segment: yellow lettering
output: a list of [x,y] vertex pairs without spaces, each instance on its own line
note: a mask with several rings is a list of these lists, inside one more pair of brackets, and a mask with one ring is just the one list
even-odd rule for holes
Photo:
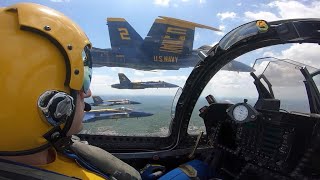
[[184,42],[184,41],[177,40],[165,39],[162,41],[162,44],[171,44],[178,45],[182,46]]
[[186,31],[188,30],[185,29],[172,27],[168,27],[167,29],[167,33],[178,34],[182,35],[186,35]]
[[172,63],[176,63],[178,58],[177,56],[153,56],[154,61],[157,62],[165,62]]
[[180,45],[164,44],[162,44],[161,48],[160,46],[160,51],[168,52],[177,53],[181,53],[182,51],[182,46]]
[[185,36],[181,36],[180,35],[179,40],[184,41],[185,41]]
[[161,44],[160,51],[175,53],[182,53],[184,41],[185,40],[185,36],[180,36],[179,39],[171,39],[170,36],[166,35],[165,36]]
[[[187,31],[186,29],[173,27],[168,27],[165,35],[161,44],[159,51],[166,52],[181,54],[183,50],[183,46],[186,38],[186,35],[185,37]],[[177,37],[173,36],[175,38],[171,38],[170,34],[174,34],[181,35]],[[169,62],[169,61],[171,62],[175,61],[172,59],[164,59],[164,61]]]
[[130,40],[130,38],[127,28],[118,28],[119,33],[120,31],[120,36],[122,40]]

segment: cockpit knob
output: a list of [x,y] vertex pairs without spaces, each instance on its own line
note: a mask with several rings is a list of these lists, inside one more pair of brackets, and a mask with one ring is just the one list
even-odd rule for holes
[[208,107],[209,106],[206,106],[202,107],[200,110],[199,108],[200,113],[202,113],[206,111]]
[[206,99],[209,104],[216,103],[216,102],[215,98],[211,95],[207,95],[209,96],[206,96]]

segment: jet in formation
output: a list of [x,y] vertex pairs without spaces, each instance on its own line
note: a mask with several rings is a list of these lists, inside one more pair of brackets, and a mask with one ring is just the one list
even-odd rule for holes
[[94,102],[89,104],[92,106],[109,106],[120,105],[137,104],[141,104],[140,102],[132,101],[128,99],[123,99],[111,100],[107,100],[107,102],[103,102],[105,101],[99,96],[92,96],[93,101]]
[[123,89],[137,89],[154,88],[175,88],[180,86],[173,84],[162,81],[155,81],[137,82],[132,82],[127,78],[125,74],[121,73],[118,73],[120,83],[118,84],[112,84],[111,86],[112,88]]
[[145,117],[154,115],[151,113],[150,113],[139,111],[135,111],[132,109],[124,107],[119,107],[121,108],[109,109],[102,109],[92,110],[88,112],[85,112],[85,117],[84,115],[83,122],[85,123],[92,122],[100,120],[113,119],[134,118]]
[[[127,21],[122,18],[107,18],[107,22],[111,45],[111,49],[92,48],[91,53],[93,57],[93,67],[99,67],[103,66],[114,67],[123,67],[146,71],[157,70],[176,70],[183,68],[194,67],[201,59],[198,55],[200,52],[205,53],[212,47],[206,45],[202,46],[198,49],[193,49],[194,35],[196,27],[216,31],[220,31],[220,30],[212,27],[174,18],[162,16],[159,16],[154,22],[146,37],[143,39]],[[249,72],[253,69],[249,66],[237,61],[232,61],[222,69],[225,70],[243,72]]]

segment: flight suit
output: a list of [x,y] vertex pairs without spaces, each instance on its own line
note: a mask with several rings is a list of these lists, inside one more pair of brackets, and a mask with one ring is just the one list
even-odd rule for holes
[[78,178],[81,179],[99,180],[106,179],[102,177],[95,173],[85,169],[86,168],[83,168],[75,162],[75,160],[67,158],[62,155],[61,155],[55,151],[55,160],[51,163],[45,165],[41,165],[37,166],[36,167],[45,169],[51,171],[66,175],[72,177]]

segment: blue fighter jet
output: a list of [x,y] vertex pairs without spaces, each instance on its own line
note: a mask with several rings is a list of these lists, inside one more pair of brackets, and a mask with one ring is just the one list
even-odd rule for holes
[[175,88],[180,86],[173,84],[162,81],[156,81],[138,82],[132,82],[122,73],[118,73],[120,84],[112,84],[111,86],[112,88],[123,89],[137,89],[154,88]]
[[[195,28],[203,28],[215,31],[220,31],[220,30],[212,27],[169,17],[160,16],[155,21],[144,40],[124,18],[107,18],[110,40],[111,44],[111,48],[107,49],[93,48],[91,52],[93,59],[93,66],[96,67],[106,66],[111,67],[123,67],[146,71],[155,70],[176,70],[183,68],[194,67],[200,60],[198,55],[200,51],[207,52],[210,46],[203,46],[198,49],[193,49],[193,45]],[[226,70],[242,72],[248,72],[253,69],[249,66],[237,61],[232,61],[222,69]]]
[[151,116],[154,114],[150,113],[137,111],[134,111],[131,109],[123,107],[119,107],[121,108],[111,109],[104,109],[92,110],[88,112],[85,112],[85,115],[83,121],[84,123],[97,121],[98,120],[114,119],[131,118],[135,118]]
[[141,104],[140,102],[132,101],[128,99],[121,99],[111,100],[107,100],[107,102],[103,102],[105,101],[99,96],[92,96],[93,101],[94,102],[89,104],[92,106],[111,106],[120,105],[137,104]]

